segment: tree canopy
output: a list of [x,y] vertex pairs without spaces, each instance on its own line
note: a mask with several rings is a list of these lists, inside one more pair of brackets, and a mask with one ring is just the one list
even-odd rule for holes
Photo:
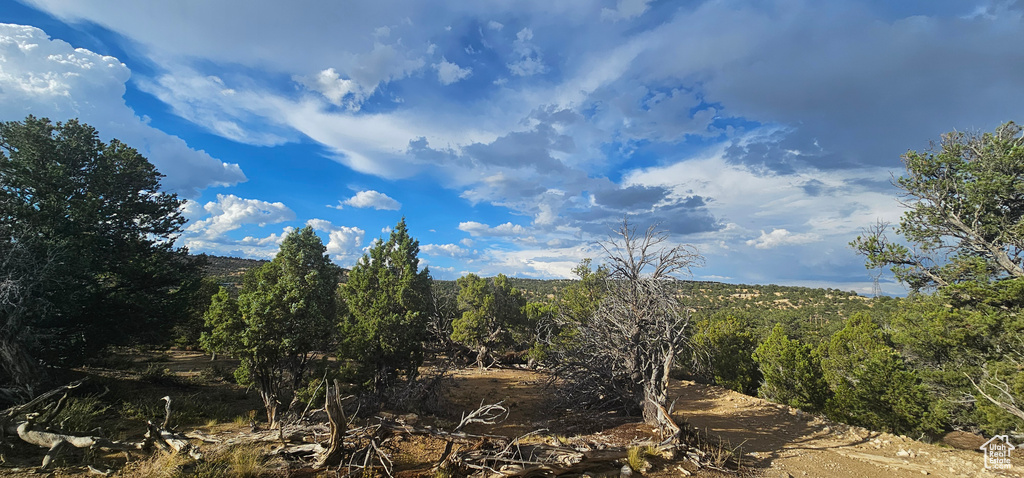
[[302,381],[313,352],[324,350],[335,337],[336,298],[334,293],[340,274],[340,269],[330,261],[320,238],[308,227],[290,232],[285,238],[275,259],[254,271],[248,278],[236,303],[224,290],[214,296],[206,317],[210,331],[203,335],[202,342],[209,352],[228,352],[242,361],[235,375],[243,383],[255,385],[264,402],[269,423],[276,424],[279,405],[289,400]]
[[36,358],[52,363],[66,362],[99,351],[108,344],[162,340],[185,310],[190,294],[200,283],[199,265],[173,243],[185,222],[178,197],[160,190],[161,173],[136,150],[115,139],[104,144],[95,129],[74,119],[63,123],[28,116],[24,121],[0,123],[0,235],[0,256],[21,261],[22,275],[13,280],[31,288],[19,288],[36,302],[30,308],[26,302],[5,314],[0,329],[0,342],[21,344]]
[[943,135],[938,147],[926,152],[909,151],[902,157],[907,172],[894,182],[903,192],[902,202],[907,208],[896,231],[907,243],[893,241],[885,235],[887,227],[882,223],[851,243],[867,258],[869,268],[890,266],[897,278],[916,290],[950,285],[966,281],[1024,277],[1021,254],[1024,250],[1024,138],[1018,125],[1011,122],[999,126],[993,133],[976,134],[954,131]]
[[423,360],[423,343],[427,334],[427,319],[431,309],[431,277],[427,268],[419,269],[419,242],[409,236],[404,217],[391,232],[388,240],[379,242],[362,257],[349,273],[347,281],[339,290],[349,312],[342,322],[343,338],[340,356],[351,360],[351,371],[363,385],[377,392],[381,392],[396,381],[401,374],[414,379]]

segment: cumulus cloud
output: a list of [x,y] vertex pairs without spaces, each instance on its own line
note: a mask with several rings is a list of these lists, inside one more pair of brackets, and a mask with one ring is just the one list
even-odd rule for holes
[[372,208],[378,210],[398,210],[402,207],[399,202],[383,193],[373,190],[359,191],[355,196],[343,201],[339,201],[339,204],[334,206],[327,206],[337,209],[342,209],[345,205],[358,208]]
[[609,20],[614,21],[627,20],[638,16],[642,14],[646,11],[651,0],[618,0],[617,4],[615,9],[606,8],[602,8],[601,13],[602,20]]
[[331,259],[343,266],[353,266],[362,253],[361,246],[366,231],[357,227],[337,226],[326,220],[313,218],[305,223],[315,230],[329,234],[326,249]]
[[486,237],[496,237],[519,236],[527,234],[527,229],[520,225],[514,225],[510,222],[493,227],[479,222],[471,221],[459,223],[458,229],[468,233],[475,237],[479,236]]
[[432,65],[437,72],[439,82],[444,85],[450,85],[466,78],[470,76],[473,70],[469,67],[463,68],[454,63],[448,61],[444,57],[440,62]]
[[[210,215],[206,219],[194,221],[185,229],[188,233],[208,239],[221,237],[226,233],[237,229],[247,224],[254,224],[260,227],[272,224],[295,219],[295,213],[281,202],[269,202],[256,199],[243,199],[231,194],[227,195],[219,194],[216,200],[206,203],[203,207],[203,215]],[[186,215],[190,214],[194,216],[198,213],[192,205],[186,209]]]
[[348,105],[354,109],[358,109],[359,105],[365,97],[366,93],[356,82],[350,79],[343,78],[336,72],[334,68],[328,68],[311,77],[298,77],[297,80],[307,88],[313,91],[319,92],[333,104],[340,106],[344,105],[343,100],[350,95],[355,96]]
[[239,166],[219,161],[205,152],[192,149],[181,139],[154,128],[125,104],[124,96],[131,71],[115,57],[100,55],[86,49],[76,48],[62,40],[51,40],[46,33],[36,27],[6,24],[0,24],[0,101],[0,121],[19,121],[29,114],[58,121],[76,118],[96,128],[104,140],[115,138],[135,148],[167,176],[162,182],[165,189],[188,198],[198,197],[200,191],[208,187],[233,185],[247,180]]
[[513,51],[515,59],[506,65],[511,73],[517,76],[530,76],[546,72],[546,67],[542,59],[540,51],[532,41],[533,37],[533,31],[529,28],[524,28],[517,33],[516,38],[513,42]]
[[805,244],[815,242],[821,239],[817,234],[805,233],[807,234],[794,234],[785,229],[773,229],[769,234],[761,230],[761,235],[757,238],[746,241],[746,244],[753,246],[758,249],[769,249],[781,246]]
[[437,256],[445,256],[455,258],[463,258],[471,255],[471,251],[470,251],[455,244],[427,244],[420,246],[420,252],[428,255]]

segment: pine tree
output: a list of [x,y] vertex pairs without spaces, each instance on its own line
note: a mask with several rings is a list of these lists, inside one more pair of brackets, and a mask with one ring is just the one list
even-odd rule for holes
[[347,282],[340,287],[340,294],[346,304],[348,313],[343,322],[343,341],[340,353],[341,358],[350,360],[350,371],[364,387],[379,393],[391,386],[403,375],[409,379],[414,379],[423,360],[423,343],[427,334],[427,318],[430,310],[432,281],[428,269],[419,270],[419,242],[410,237],[404,217],[392,231],[388,240],[376,244],[356,265],[349,273]]

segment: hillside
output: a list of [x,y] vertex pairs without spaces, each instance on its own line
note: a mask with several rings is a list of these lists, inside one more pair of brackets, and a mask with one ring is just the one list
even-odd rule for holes
[[269,262],[268,260],[262,260],[228,257],[203,254],[198,256],[206,259],[205,274],[219,283],[239,284],[245,272]]

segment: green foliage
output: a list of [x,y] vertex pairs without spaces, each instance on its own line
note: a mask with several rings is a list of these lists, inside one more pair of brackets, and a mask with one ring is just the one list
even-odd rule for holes
[[606,283],[609,273],[606,267],[600,266],[595,270],[591,269],[592,260],[588,258],[582,260],[572,271],[579,279],[564,288],[559,298],[559,306],[561,315],[569,322],[575,324],[585,324],[593,317],[606,293]]
[[243,332],[246,326],[242,318],[238,303],[224,287],[220,287],[217,293],[212,296],[209,306],[204,313],[204,319],[206,330],[202,332],[199,341],[202,348],[209,353],[227,353],[231,351],[234,345],[235,338]]
[[103,403],[100,399],[94,396],[89,396],[85,397],[74,397],[68,398],[67,404],[60,411],[50,422],[58,425],[60,429],[72,432],[86,432],[93,429],[99,424],[99,420],[111,409],[111,406]]
[[714,383],[736,391],[750,395],[755,395],[761,379],[761,374],[752,356],[757,344],[757,340],[750,327],[733,317],[728,317],[723,320],[703,320],[697,323],[692,338],[693,348],[697,351],[703,365],[699,369],[705,379],[710,378]]
[[1011,122],[1000,126],[993,133],[975,134],[954,131],[943,135],[938,151],[918,152],[909,150],[903,157],[907,173],[897,179],[897,186],[903,190],[909,210],[905,212],[896,231],[911,246],[889,241],[883,224],[851,244],[866,256],[868,268],[889,266],[897,278],[916,290],[990,278],[1023,277],[1024,273],[1019,258],[1024,246],[1024,139],[1019,126]]
[[941,428],[941,418],[933,415],[925,388],[915,372],[907,367],[902,357],[888,343],[880,327],[867,314],[857,314],[848,320],[846,326],[818,348],[824,377],[834,394],[826,403],[826,413],[833,419],[860,426],[902,434],[937,433]]
[[419,270],[419,242],[410,236],[404,218],[392,230],[387,241],[380,242],[364,255],[350,272],[346,283],[341,286],[339,292],[346,304],[348,313],[343,322],[343,341],[339,356],[350,361],[352,375],[366,388],[379,393],[392,386],[402,374],[410,380],[416,377],[418,368],[423,360],[423,342],[427,337],[427,318],[431,308],[431,278],[428,269]]
[[275,423],[279,402],[287,403],[291,393],[301,385],[312,352],[323,349],[331,342],[335,326],[336,302],[334,292],[340,271],[328,258],[321,240],[310,227],[290,232],[284,239],[276,257],[249,276],[236,303],[223,289],[215,295],[205,317],[211,330],[200,339],[206,350],[227,352],[241,360],[241,368],[234,374],[241,384],[254,384],[264,400],[269,423]]
[[205,314],[211,304],[212,297],[219,292],[220,287],[216,281],[209,277],[203,277],[199,283],[198,287],[189,299],[187,315],[174,327],[174,345],[183,348],[189,348],[195,346],[201,346],[200,339],[202,334],[205,330]]
[[758,345],[752,356],[757,364],[764,379],[757,393],[763,398],[811,412],[821,411],[830,395],[830,391],[824,379],[820,363],[811,346],[789,338],[781,324],[776,324],[769,336]]
[[174,240],[185,222],[179,198],[160,189],[160,172],[136,150],[116,140],[101,142],[95,129],[74,119],[60,124],[29,116],[22,122],[0,122],[0,237],[0,256],[23,245],[31,262],[47,265],[47,280],[34,281],[32,275],[13,278],[37,286],[33,295],[39,302],[0,314],[0,329],[17,330],[15,340],[27,345],[35,357],[51,363],[69,363],[98,352],[110,344],[166,341],[170,329],[188,313],[187,305],[200,283],[200,264],[188,256],[185,249],[175,247]]
[[514,343],[514,334],[524,332],[528,325],[525,312],[526,301],[519,290],[511,286],[507,277],[501,274],[489,280],[480,277],[474,274],[469,274],[457,280],[459,288],[458,301],[459,307],[463,312],[461,316],[453,321],[452,340],[474,348],[508,347]]

